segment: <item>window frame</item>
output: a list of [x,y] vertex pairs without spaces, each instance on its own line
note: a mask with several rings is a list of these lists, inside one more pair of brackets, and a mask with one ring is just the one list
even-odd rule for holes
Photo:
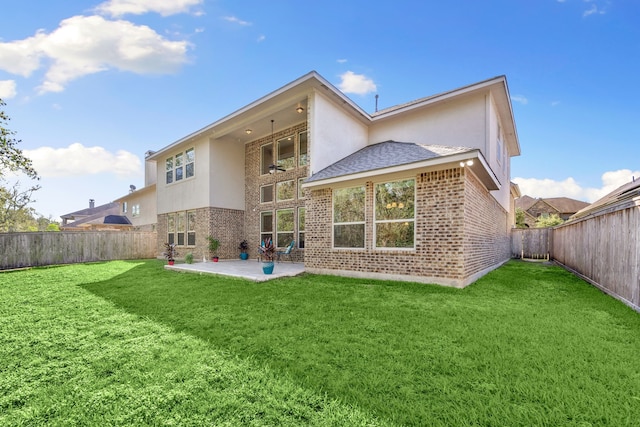
[[[304,249],[305,245],[305,231],[306,210],[304,206],[299,206],[297,209],[297,247],[300,249]],[[302,217],[302,222],[301,220]]]
[[[275,233],[276,237],[275,242],[275,246],[278,248],[285,248],[295,237],[296,220],[295,216],[295,212],[294,208],[286,208],[282,209],[277,209],[275,212]],[[280,215],[286,213],[290,213],[291,217],[291,229],[281,230]],[[290,237],[286,243],[280,244],[280,235],[286,235]]]
[[[336,188],[332,189],[332,249],[343,250],[366,250],[367,232],[366,222],[367,214],[367,194],[366,185],[361,185]],[[363,204],[362,221],[350,221],[336,222],[336,208],[335,203],[337,198],[336,196],[336,192],[344,190],[357,189],[355,188],[362,189]],[[352,226],[355,225],[362,226],[363,230],[362,246],[336,246],[336,226],[340,227],[343,226]]]
[[[292,180],[286,180],[277,182],[275,188],[275,198],[276,202],[283,202],[288,201],[295,200],[296,196],[295,180],[291,179]],[[292,191],[291,197],[289,198],[280,198],[280,188],[282,184],[282,186],[287,183],[291,183]]]
[[[296,156],[296,140],[295,135],[291,135],[281,138],[276,141],[276,148],[274,152],[274,157],[276,160],[275,164],[280,168],[283,168],[285,171],[294,169],[297,167]],[[280,147],[282,143],[287,143],[291,145],[291,155],[283,159],[280,158]],[[284,161],[288,161],[289,166],[288,168]]]
[[183,210],[183,212],[177,212],[176,217],[176,227],[177,243],[176,241],[177,246],[185,246],[186,230],[186,214]]
[[[260,175],[267,175],[271,173],[269,167],[275,163],[275,157],[274,146],[273,142],[269,142],[260,146]],[[271,152],[271,161],[265,165],[265,149],[270,146]]]
[[[274,184],[267,184],[260,187],[260,203],[272,203],[274,200]],[[264,200],[264,190],[268,187],[270,187],[270,191],[271,199],[269,200]]]
[[172,185],[195,177],[195,146],[179,152],[165,159],[165,185]]
[[[262,243],[267,236],[273,239],[274,229],[274,211],[270,210],[266,211],[260,211],[260,242]],[[271,217],[270,226],[271,230],[265,231],[263,227],[265,224],[263,217],[268,215],[272,216]]]
[[167,215],[167,242],[170,244],[174,244],[176,241],[176,220],[175,213],[171,213]]
[[[416,184],[417,182],[415,177],[409,177],[411,178],[398,179],[390,181],[383,181],[374,183],[373,188],[373,247],[377,250],[387,250],[410,251],[415,250],[416,246]],[[413,181],[413,218],[377,219],[377,201],[378,186],[393,183],[405,182],[403,181]],[[394,247],[390,246],[378,246],[378,224],[398,224],[400,223],[412,223],[413,229],[413,245],[411,246]]]
[[[303,167],[308,165],[309,148],[308,141],[308,130],[303,131],[298,133],[297,150],[298,148],[298,160],[297,167]],[[304,142],[306,148],[304,154],[304,163],[303,160],[302,150],[303,134],[304,136]]]
[[186,216],[186,246],[196,246],[196,211],[187,211]]

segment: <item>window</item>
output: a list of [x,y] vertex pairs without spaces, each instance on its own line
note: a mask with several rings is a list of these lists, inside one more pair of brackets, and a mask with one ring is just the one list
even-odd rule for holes
[[266,212],[261,212],[260,223],[260,236],[261,242],[268,238],[273,238],[273,212],[268,211]]
[[305,197],[304,194],[304,190],[302,185],[305,179],[306,178],[299,178],[298,181],[298,198],[300,199]]
[[277,141],[278,149],[278,159],[277,166],[286,170],[294,168],[295,166],[294,140],[293,136],[290,136]]
[[273,200],[273,186],[271,183],[270,185],[266,185],[261,187],[260,192],[260,201],[261,203],[265,203],[272,202]]
[[308,153],[307,136],[307,132],[305,131],[299,134],[299,143],[298,141],[299,149],[298,148],[299,156],[299,166],[303,166],[307,165],[308,161]]
[[173,157],[166,159],[166,183],[169,184],[173,182]]
[[415,179],[376,184],[375,188],[375,246],[379,248],[414,248],[415,200]]
[[167,241],[170,245],[171,244],[175,243],[175,215],[173,214],[169,214],[167,218]]
[[187,246],[195,246],[196,242],[196,235],[195,231],[196,223],[196,213],[192,211],[187,213]]
[[273,163],[273,143],[262,145],[261,150],[261,174],[267,174],[271,172],[269,168]]
[[305,240],[305,208],[303,207],[299,207],[298,210],[298,248],[303,249],[304,249],[305,245],[304,246]]
[[333,244],[334,248],[364,248],[365,232],[365,190],[364,186],[340,189],[333,190]]
[[128,209],[126,200],[124,203],[123,201],[122,208],[122,213],[127,213],[127,209]]
[[195,153],[194,148],[192,148],[185,151],[186,160],[185,169],[186,178],[189,178],[194,176],[195,172]]
[[195,170],[195,153],[194,148],[190,148],[183,153],[182,152],[177,154],[173,157],[167,158],[165,163],[166,179],[166,184],[168,184],[182,180],[184,178],[189,178],[194,176]]
[[293,240],[294,236],[294,209],[283,209],[276,211],[276,240],[277,244],[276,246],[281,248],[285,247]]
[[277,183],[276,191],[277,193],[276,197],[278,201],[290,200],[294,199],[295,195],[295,185],[293,180],[288,180],[290,181],[285,181]]
[[185,213],[180,211],[177,215],[176,227],[177,235],[177,245],[181,246],[185,245]]
[[140,205],[138,204],[134,204],[136,205],[132,205],[131,210],[132,216],[135,217],[139,216],[140,214]]

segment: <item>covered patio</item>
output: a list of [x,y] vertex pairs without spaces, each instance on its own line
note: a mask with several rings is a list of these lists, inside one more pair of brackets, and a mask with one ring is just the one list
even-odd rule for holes
[[214,274],[232,277],[242,278],[258,282],[266,281],[282,277],[286,277],[295,276],[301,274],[305,271],[303,263],[285,262],[276,262],[273,273],[268,275],[263,273],[262,267],[262,263],[254,260],[222,260],[218,262],[199,262],[191,264],[182,264],[166,265],[165,269],[182,272],[205,274]]

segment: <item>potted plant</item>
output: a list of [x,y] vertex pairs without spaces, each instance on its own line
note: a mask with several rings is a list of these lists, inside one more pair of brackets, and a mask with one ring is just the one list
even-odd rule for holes
[[217,255],[217,251],[220,246],[220,241],[212,236],[208,236],[207,239],[209,243],[208,244],[208,248],[210,252],[212,255],[212,261],[217,262],[218,262],[219,258]]
[[265,239],[262,243],[258,248],[258,250],[263,259],[263,263],[262,266],[264,274],[272,274],[274,267],[274,263],[273,261],[275,253],[275,247],[273,243],[272,238],[268,237],[270,238]]
[[175,258],[178,254],[178,253],[175,248],[176,245],[173,243],[166,243],[164,244],[165,250],[163,254],[167,260],[169,265],[174,265]]
[[247,240],[240,241],[238,249],[240,250],[240,259],[245,260],[249,259],[248,258],[248,253],[247,253],[249,246]]

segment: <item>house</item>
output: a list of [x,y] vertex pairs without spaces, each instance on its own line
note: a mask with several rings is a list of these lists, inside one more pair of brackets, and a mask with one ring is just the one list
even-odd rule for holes
[[111,230],[128,230],[132,228],[131,224],[125,216],[120,215],[120,206],[118,202],[113,202],[95,207],[95,199],[89,199],[89,207],[84,209],[67,214],[61,216],[62,222],[60,229],[64,231]]
[[[238,258],[238,242],[247,239],[253,256],[262,239],[272,237],[280,249],[295,240],[294,259],[304,262],[308,272],[435,283],[463,287],[510,259],[509,231],[515,222],[513,203],[514,188],[510,182],[510,158],[521,154],[506,79],[502,76],[369,114],[316,72],[311,72],[232,113],[146,156],[146,164],[156,173],[149,192],[154,192],[159,254],[165,241],[176,243],[182,253],[192,252],[197,260],[207,256],[206,237],[212,235],[221,241],[219,255],[223,258]],[[152,208],[141,201],[140,211]]]
[[525,224],[529,227],[534,227],[538,218],[542,216],[550,216],[555,214],[566,221],[573,215],[590,204],[585,202],[565,197],[549,198],[535,198],[525,195],[515,200],[515,205],[516,209],[520,209],[524,212],[525,218]]
[[571,216],[570,220],[574,221],[581,220],[591,217],[609,213],[630,207],[638,207],[638,197],[640,197],[640,180],[633,177],[631,181],[621,186],[592,203],[587,205]]
[[[156,185],[157,177],[156,162],[152,161],[145,161],[145,184],[143,188],[139,189],[132,185],[128,194],[119,198],[114,201],[121,206],[121,215],[126,217],[131,224],[134,230],[143,231],[155,231],[157,219],[157,202]],[[146,160],[153,152],[148,150],[145,156]]]

